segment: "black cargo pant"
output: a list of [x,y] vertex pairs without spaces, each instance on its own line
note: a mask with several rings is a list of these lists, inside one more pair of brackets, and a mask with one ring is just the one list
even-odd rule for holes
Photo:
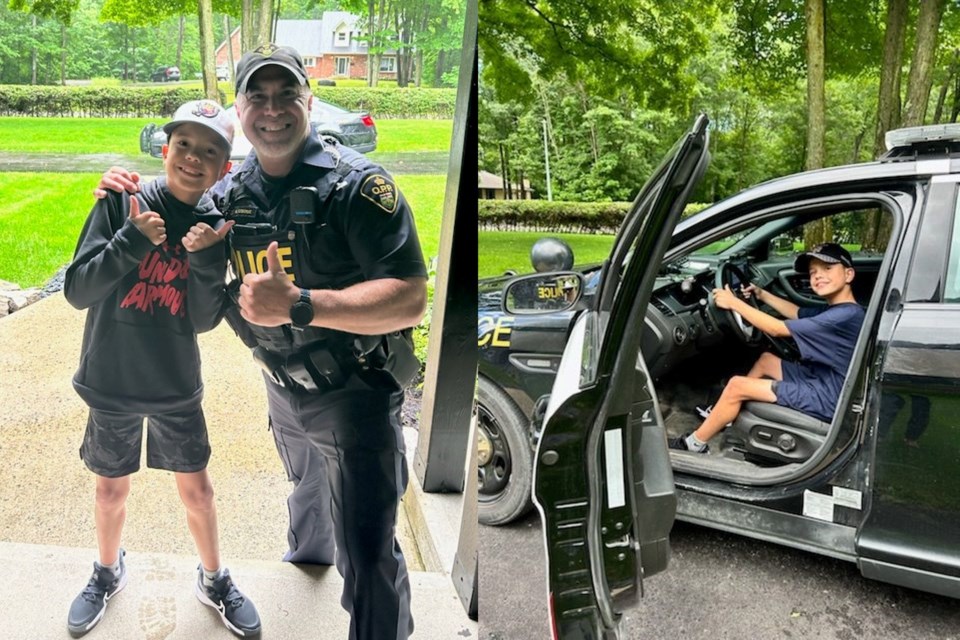
[[400,418],[403,394],[396,385],[376,379],[364,381],[353,375],[343,388],[316,395],[294,394],[267,380],[270,419],[277,447],[295,489],[287,500],[290,513],[289,548],[285,561],[330,564],[333,559],[345,583],[341,603],[350,616],[349,640],[405,640],[413,631],[410,603],[410,583],[405,561],[395,535],[397,512],[408,478]]

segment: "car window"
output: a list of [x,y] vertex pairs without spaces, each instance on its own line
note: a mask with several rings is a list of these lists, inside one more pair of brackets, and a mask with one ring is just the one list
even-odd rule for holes
[[960,303],[960,201],[959,199],[955,213],[948,259],[948,268],[944,294],[944,302]]
[[[809,234],[820,237],[827,237],[844,246],[854,258],[874,257],[883,255],[892,229],[892,217],[885,215],[878,207],[841,213],[826,217],[789,230],[774,237],[769,242],[767,255],[771,258],[792,258],[805,249],[804,237]],[[828,225],[822,236],[819,229],[812,229],[812,225]]]

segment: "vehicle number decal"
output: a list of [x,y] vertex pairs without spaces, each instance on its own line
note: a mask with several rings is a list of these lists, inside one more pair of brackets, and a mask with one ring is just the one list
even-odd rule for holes
[[826,521],[833,522],[834,518],[834,508],[835,504],[833,496],[818,493],[805,489],[803,499],[803,514],[804,516]]
[[833,496],[836,505],[842,506],[858,510],[862,510],[862,492],[856,490],[833,486]]
[[604,432],[604,448],[606,467],[606,476],[608,507],[609,509],[625,506],[625,485],[624,476],[622,430],[618,428]]

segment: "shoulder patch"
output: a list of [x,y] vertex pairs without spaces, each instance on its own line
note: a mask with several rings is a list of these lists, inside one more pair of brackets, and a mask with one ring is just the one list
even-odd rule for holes
[[366,178],[361,186],[360,192],[362,196],[366,198],[385,211],[389,214],[394,213],[397,209],[399,197],[395,184],[392,180],[383,175],[375,174]]

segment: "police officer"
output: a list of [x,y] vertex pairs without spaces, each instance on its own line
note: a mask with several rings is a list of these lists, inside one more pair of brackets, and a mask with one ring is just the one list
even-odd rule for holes
[[[413,629],[407,568],[395,535],[397,511],[408,480],[399,413],[403,402],[402,384],[417,369],[405,329],[419,323],[425,310],[427,273],[410,209],[390,176],[383,169],[330,139],[321,139],[311,128],[308,116],[313,97],[301,58],[293,48],[265,45],[241,57],[236,72],[236,107],[241,126],[255,151],[214,190],[225,217],[236,221],[231,241],[232,265],[237,277],[231,289],[236,305],[228,309],[227,320],[249,347],[265,372],[271,429],[294,490],[288,500],[290,523],[286,561],[337,565],[345,583],[341,603],[350,615],[350,640],[385,640],[408,637]],[[127,173],[113,169],[99,186],[134,188]]]

